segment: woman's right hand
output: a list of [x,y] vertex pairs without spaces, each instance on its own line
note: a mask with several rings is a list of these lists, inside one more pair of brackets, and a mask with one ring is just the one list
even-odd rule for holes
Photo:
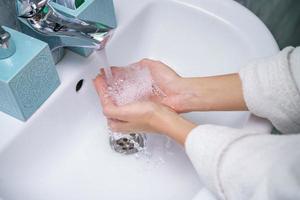
[[170,107],[178,113],[181,113],[195,111],[217,111],[248,110],[243,97],[242,84],[238,74],[229,74],[217,76],[205,77],[185,78],[181,77],[167,65],[161,62],[148,59],[144,59],[137,63],[144,67],[148,67],[152,75],[153,80],[166,96],[159,100],[158,101],[163,104]]
[[[144,59],[134,64],[144,68],[148,68],[150,72],[155,85],[160,91],[157,92],[158,95],[152,95],[151,100],[167,106],[171,108],[178,113],[193,111],[196,109],[192,105],[193,98],[196,102],[195,94],[193,92],[193,85],[186,79],[178,75],[175,71],[165,64],[159,61],[148,59]],[[127,70],[121,67],[112,67],[112,73],[122,73],[122,70]]]
[[103,113],[108,119],[108,124],[112,131],[117,132],[125,133],[136,132],[151,132],[163,134],[167,135],[175,140],[180,144],[184,145],[186,139],[189,133],[196,125],[189,121],[185,119],[168,107],[151,101],[142,101],[134,102],[124,105],[120,106],[116,106],[111,98],[104,94],[107,94],[108,86],[106,82],[103,73],[102,75],[98,75],[94,81],[94,84],[98,93],[103,109]]
[[[171,68],[162,62],[149,59],[144,59],[136,63],[138,66],[148,68],[151,73],[154,82],[158,88],[162,91],[163,95],[153,95],[151,100],[169,107],[178,113],[182,113],[196,111],[217,111],[240,110],[248,110],[243,97],[242,85],[238,74],[232,74],[208,77],[186,78],[181,77]],[[111,72],[117,73],[127,69],[120,67],[113,67]]]
[[[140,66],[148,68],[151,74],[156,87],[163,93],[157,96],[153,96],[153,100],[157,102],[159,102],[169,107],[170,107],[178,113],[185,112],[186,110],[184,106],[185,99],[183,97],[183,91],[184,93],[182,86],[183,86],[184,78],[180,77],[175,71],[165,64],[159,61],[152,60],[148,59],[144,59],[137,63]],[[160,93],[159,91],[158,94]]]

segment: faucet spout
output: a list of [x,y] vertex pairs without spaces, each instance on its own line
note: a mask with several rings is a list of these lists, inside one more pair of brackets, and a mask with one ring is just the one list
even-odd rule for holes
[[61,47],[82,47],[91,48],[99,50],[105,47],[106,43],[112,35],[112,28],[99,23],[81,20],[76,18],[68,17],[58,12],[50,5],[49,0],[41,0],[37,2],[30,1],[29,4],[27,0],[18,0],[17,4],[17,10],[18,16],[21,21],[26,24],[37,33],[33,34],[43,40],[49,43],[51,50]]

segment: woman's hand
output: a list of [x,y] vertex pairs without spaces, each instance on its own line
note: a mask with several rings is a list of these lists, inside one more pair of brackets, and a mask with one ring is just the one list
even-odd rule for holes
[[244,110],[248,110],[243,96],[242,84],[238,74],[231,74],[207,77],[183,78],[180,76],[168,66],[161,62],[147,59],[144,59],[137,64],[146,67],[150,70],[153,80],[166,95],[165,97],[159,100],[159,102],[171,108],[179,113],[194,111],[221,111]]
[[[157,93],[161,95],[153,95],[151,98],[152,101],[160,103],[165,105],[171,108],[178,113],[188,112],[196,110],[195,106],[196,107],[195,103],[197,103],[198,99],[195,87],[191,84],[189,80],[181,77],[173,70],[168,66],[160,61],[156,61],[148,59],[144,59],[134,64],[143,68],[147,68],[150,72],[155,85],[159,88],[160,92]],[[127,69],[123,67],[112,67],[112,73],[117,76]],[[102,69],[102,74],[104,71]]]
[[154,82],[163,93],[164,95],[157,98],[154,97],[155,100],[171,108],[178,113],[181,113],[191,111],[189,101],[193,94],[189,93],[189,87],[186,83],[186,79],[179,76],[175,71],[165,64],[161,62],[148,59],[144,59],[137,63],[137,64],[143,67],[148,68],[151,73]]
[[107,86],[105,81],[103,75],[98,75],[94,82],[95,86],[100,97],[101,102],[103,109],[104,114],[108,119],[108,124],[110,128],[114,131],[119,132],[138,132],[142,131],[149,132],[155,132],[165,134],[174,139],[181,144],[185,144],[184,143],[188,134],[195,126],[194,124],[184,119],[175,112],[169,108],[165,106],[152,102],[148,101],[142,102],[137,102],[129,104],[122,106],[118,106],[114,105],[110,97],[106,96],[107,90]]

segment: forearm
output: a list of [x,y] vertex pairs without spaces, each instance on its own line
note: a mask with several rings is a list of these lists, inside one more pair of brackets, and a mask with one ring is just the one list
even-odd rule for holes
[[186,93],[187,98],[185,103],[184,103],[187,111],[215,111],[248,110],[244,100],[242,88],[242,84],[238,74],[228,74],[228,75],[194,78],[183,78],[183,87],[186,87],[186,90],[182,90]]

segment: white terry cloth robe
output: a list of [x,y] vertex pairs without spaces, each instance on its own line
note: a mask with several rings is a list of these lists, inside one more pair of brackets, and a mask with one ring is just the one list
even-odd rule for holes
[[249,130],[237,129],[213,125],[201,125],[193,129],[189,134],[185,144],[186,151],[206,188],[199,192],[196,199],[257,200],[295,200],[300,199],[300,133],[300,99],[300,48],[287,47],[276,55],[269,58],[250,63],[244,68],[239,73],[242,83],[244,96],[247,106],[252,113],[263,118],[269,119],[276,128],[284,134],[276,135],[257,133]]

